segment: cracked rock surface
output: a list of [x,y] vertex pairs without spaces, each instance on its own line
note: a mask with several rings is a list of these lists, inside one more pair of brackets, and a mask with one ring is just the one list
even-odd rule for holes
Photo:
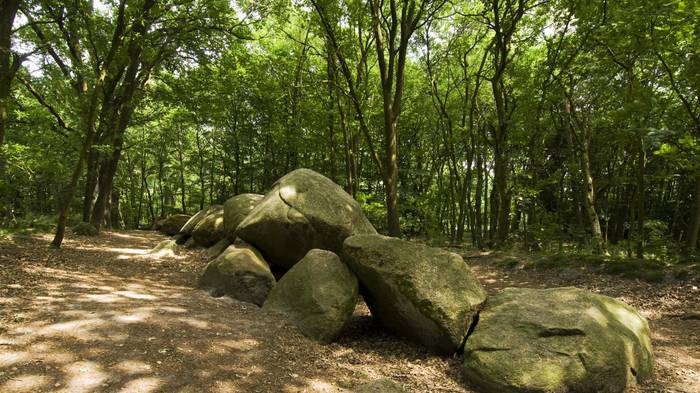
[[268,262],[286,268],[290,268],[305,256],[308,251],[315,248],[323,249],[339,253],[345,238],[358,234],[377,233],[367,219],[356,201],[339,186],[329,179],[309,169],[298,169],[280,178],[266,195],[237,228],[237,235],[258,248]]
[[374,318],[388,330],[400,336],[421,344],[432,351],[445,354],[453,354],[459,350],[479,309],[486,299],[486,293],[475,276],[460,256],[448,251],[404,240],[378,235],[358,235],[346,239],[342,257],[361,282],[363,296]]
[[464,350],[464,376],[474,387],[483,392],[621,392],[649,377],[654,363],[649,328],[646,320],[634,309],[621,301],[581,289],[566,287],[562,288],[538,289],[507,288],[490,298],[473,333],[467,340]]

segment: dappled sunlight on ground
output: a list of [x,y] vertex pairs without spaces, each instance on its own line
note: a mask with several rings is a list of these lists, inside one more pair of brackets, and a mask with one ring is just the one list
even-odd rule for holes
[[189,392],[213,391],[230,392],[341,392],[370,378],[414,379],[413,386],[443,386],[443,391],[466,392],[461,381],[445,372],[456,368],[456,361],[435,356],[379,331],[369,317],[365,305],[358,307],[355,322],[341,344],[322,346],[305,338],[279,316],[266,313],[256,306],[226,298],[214,298],[192,287],[205,263],[197,251],[180,250],[176,258],[160,258],[148,252],[164,237],[148,232],[120,233],[106,232],[95,238],[68,238],[60,251],[47,248],[50,237],[31,239],[0,246],[0,262],[5,268],[0,274],[0,392],[86,392],[91,391],[128,392],[176,391]]
[[[151,232],[135,231],[126,233],[106,232],[95,238],[67,238],[62,250],[49,249],[50,236],[20,239],[0,244],[0,392],[172,392],[346,392],[349,388],[374,379],[389,378],[403,385],[407,391],[469,392],[460,372],[460,358],[439,357],[385,333],[374,323],[365,304],[359,302],[352,320],[337,343],[323,346],[307,339],[287,322],[252,305],[227,298],[213,298],[193,287],[206,262],[199,251],[179,249],[175,257],[161,257],[149,253],[164,237]],[[619,282],[601,277],[544,276],[538,273],[493,268],[487,255],[467,259],[490,293],[507,286],[540,288],[573,284],[626,300],[650,318],[660,381],[642,389],[650,392],[669,386],[678,391],[699,391],[698,321],[669,318],[687,305],[670,290],[636,283],[632,291],[619,290]]]

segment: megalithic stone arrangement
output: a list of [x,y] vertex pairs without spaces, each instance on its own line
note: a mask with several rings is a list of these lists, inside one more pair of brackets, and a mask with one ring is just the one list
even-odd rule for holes
[[[239,300],[263,306],[265,310],[282,314],[305,335],[324,343],[337,339],[352,316],[359,293],[367,304],[374,319],[386,330],[440,354],[464,353],[462,372],[469,386],[480,392],[620,392],[651,377],[654,360],[648,323],[636,310],[620,301],[577,288],[527,289],[508,288],[489,297],[462,257],[451,252],[409,241],[378,235],[357,202],[333,181],[309,169],[298,169],[280,178],[266,195],[244,194],[232,197],[224,205],[204,209],[187,220],[177,233],[175,240],[168,243],[170,250],[178,244],[208,247],[207,256],[211,258],[200,279],[200,285],[216,296],[228,295]],[[185,221],[186,216],[163,220],[160,227]],[[283,272],[276,282],[273,271]]]

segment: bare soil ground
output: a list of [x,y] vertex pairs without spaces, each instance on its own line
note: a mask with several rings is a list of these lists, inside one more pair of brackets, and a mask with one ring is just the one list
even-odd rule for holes
[[[343,392],[359,384],[379,378],[390,378],[410,392],[470,392],[459,371],[460,357],[437,357],[417,346],[403,342],[378,328],[363,303],[358,305],[352,322],[339,342],[323,346],[303,337],[295,328],[281,318],[252,305],[225,298],[214,298],[194,288],[198,274],[206,263],[198,251],[183,251],[178,257],[158,259],[147,252],[165,237],[151,232],[135,231],[127,232],[106,232],[95,238],[68,238],[61,250],[49,249],[50,237],[18,237],[0,241],[0,392],[58,392],[220,392]],[[657,361],[655,380],[637,389],[643,392],[700,392],[700,319],[698,282],[688,281],[651,284],[579,270],[545,271],[499,268],[500,254],[467,255],[469,262],[490,293],[507,286],[540,287],[574,285],[616,297],[638,308],[651,322]]]

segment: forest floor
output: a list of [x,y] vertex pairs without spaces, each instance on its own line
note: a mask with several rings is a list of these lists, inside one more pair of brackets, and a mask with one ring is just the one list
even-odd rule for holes
[[[95,238],[67,238],[61,250],[49,249],[50,236],[17,237],[0,240],[0,392],[36,392],[40,391],[179,392],[229,391],[248,392],[341,392],[373,379],[390,378],[410,392],[470,392],[460,373],[460,357],[438,357],[383,332],[372,320],[364,303],[358,306],[353,319],[339,342],[324,346],[307,339],[281,318],[252,305],[225,298],[213,298],[193,286],[205,262],[199,251],[183,251],[178,257],[160,260],[147,252],[165,237],[152,232],[134,231],[126,232],[106,232]],[[517,264],[501,263],[513,255],[476,253],[465,257],[490,293],[507,286],[538,287],[577,286],[615,297],[635,306],[650,322],[656,358],[655,379],[635,391],[700,392],[700,283],[696,279],[670,280],[653,284],[581,269],[520,269]]]

